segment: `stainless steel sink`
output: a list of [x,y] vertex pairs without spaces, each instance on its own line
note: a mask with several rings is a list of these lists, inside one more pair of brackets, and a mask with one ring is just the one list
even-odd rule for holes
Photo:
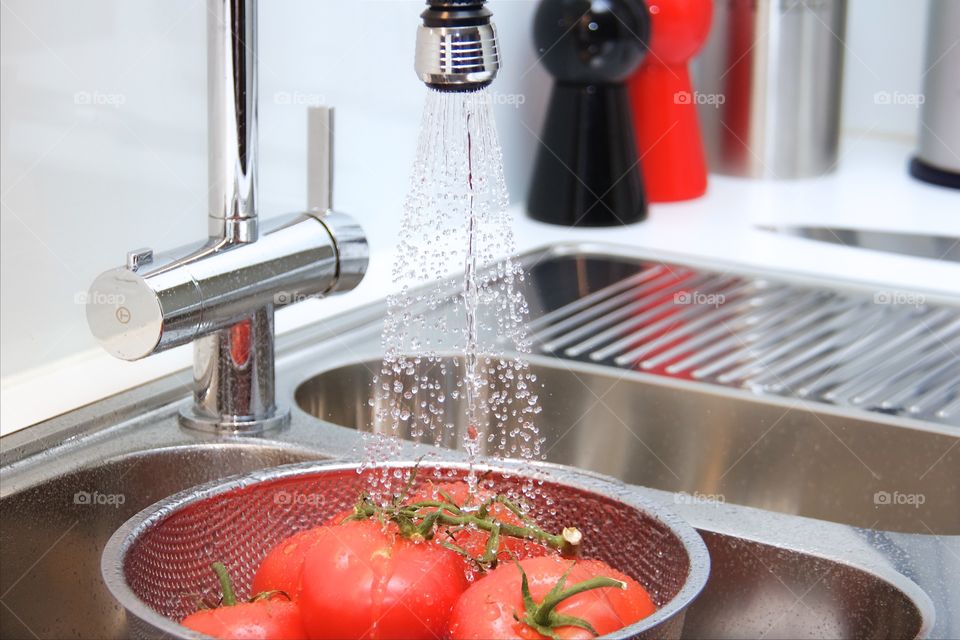
[[842,563],[778,547],[701,530],[715,568],[705,591],[692,607],[685,622],[684,635],[691,638],[914,638],[925,630],[924,610],[897,586],[873,574]]
[[[124,638],[131,633],[124,612],[101,583],[99,572],[100,555],[107,538],[122,522],[145,506],[180,489],[234,473],[324,456],[273,442],[176,446],[122,457],[57,477],[3,499],[2,553],[4,614],[0,633],[5,638]],[[848,565],[845,561],[712,531],[700,527],[711,554],[712,570],[708,587],[689,612],[683,636],[691,638],[794,638],[809,637],[894,638],[919,637],[929,630],[934,609],[921,591],[906,579],[889,570],[870,570]]]
[[3,524],[0,528],[0,591],[3,595],[2,637],[83,638],[121,637],[124,630],[124,613],[99,579],[100,552],[112,532],[139,510],[168,495],[203,482],[241,472],[309,459],[313,456],[274,444],[227,444],[186,445],[130,454],[53,478],[3,499]]
[[[960,574],[959,437],[950,426],[788,398],[760,396],[750,391],[560,358],[543,352],[532,359],[545,389],[540,427],[549,441],[548,459],[616,476],[632,484],[631,490],[668,504],[701,531],[711,551],[713,569],[708,587],[691,611],[684,633],[686,637],[960,637],[960,602],[955,587]],[[140,508],[183,487],[238,472],[311,458],[357,456],[362,445],[357,427],[368,428],[370,363],[379,359],[383,304],[376,304],[285,336],[278,344],[277,396],[293,409],[291,426],[256,437],[221,438],[180,428],[175,415],[188,402],[185,371],[0,439],[0,637],[128,637],[124,615],[103,589],[98,567],[102,544],[119,523]],[[619,250],[604,269],[605,252],[596,247],[556,247],[524,257],[524,264],[541,274],[527,282],[541,290],[531,304],[536,316],[590,294],[596,274],[619,278],[630,271],[629,251]],[[401,455],[459,457],[459,452],[406,443]],[[580,280],[549,283],[572,262],[587,265]],[[899,497],[923,495],[923,504],[905,504]],[[647,255],[633,261],[665,260]]]
[[925,631],[924,613],[914,600],[896,586],[872,573],[842,563],[777,547],[701,530],[712,560],[721,568],[712,574],[704,594],[691,606],[684,628],[684,636],[695,638],[913,638]]
[[[547,443],[545,456],[549,461],[594,470],[637,485],[687,494],[873,529],[911,533],[960,534],[960,451],[955,428],[885,419],[807,403],[758,398],[752,394],[573,362],[534,356],[532,369],[543,386],[538,426]],[[295,392],[300,408],[323,420],[368,431],[378,428],[370,401],[372,373],[380,371],[379,362],[370,361],[332,369],[306,381]],[[466,429],[463,395],[456,399],[448,391],[442,417],[427,412],[416,395],[403,404],[413,416],[406,424],[421,425],[420,416],[455,424],[459,433]],[[900,495],[923,495],[923,503],[884,504],[880,496],[896,491]],[[460,378],[459,368],[452,361],[443,367],[450,390]],[[444,446],[456,447],[461,440],[449,434]],[[437,376],[440,365],[431,365]]]

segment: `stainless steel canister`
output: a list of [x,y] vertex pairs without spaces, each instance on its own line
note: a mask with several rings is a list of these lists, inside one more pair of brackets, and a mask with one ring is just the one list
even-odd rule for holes
[[917,153],[911,164],[911,173],[919,179],[939,185],[960,188],[960,45],[960,0],[936,0],[930,4],[926,57],[923,78],[923,101],[920,116]]
[[831,172],[836,166],[838,155],[845,28],[847,0],[716,0],[711,34],[694,67],[699,111],[710,170],[717,173],[747,177],[788,178],[811,177]]

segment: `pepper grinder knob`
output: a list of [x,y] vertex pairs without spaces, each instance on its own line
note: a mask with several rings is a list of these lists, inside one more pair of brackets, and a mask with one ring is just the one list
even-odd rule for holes
[[709,35],[712,15],[712,0],[647,0],[652,23],[650,53],[628,83],[634,116],[637,149],[640,155],[647,194],[651,202],[665,202],[692,199],[704,194],[707,187],[707,165],[697,117],[697,105],[701,97],[693,91],[687,62],[701,49]]
[[570,226],[610,226],[636,222],[646,218],[646,202],[632,124],[626,81],[639,65],[645,53],[649,36],[650,21],[646,6],[641,0],[542,0],[534,17],[534,39],[543,64],[555,80],[533,173],[527,209],[532,218],[545,222]]

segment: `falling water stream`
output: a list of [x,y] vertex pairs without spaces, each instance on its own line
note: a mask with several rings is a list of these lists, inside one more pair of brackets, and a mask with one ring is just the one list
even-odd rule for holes
[[471,126],[471,113],[466,114],[467,170],[468,203],[467,208],[467,245],[464,272],[465,347],[464,354],[465,364],[464,377],[466,385],[466,416],[468,428],[464,442],[471,468],[467,478],[472,493],[476,489],[476,475],[473,468],[479,454],[479,431],[477,427],[483,417],[478,411],[479,385],[480,381],[477,367],[479,341],[477,312],[480,304],[477,283],[477,216],[475,210],[475,187],[473,177],[473,150]]
[[[430,90],[427,94],[410,189],[404,203],[400,235],[392,276],[397,293],[389,297],[382,337],[384,355],[370,401],[374,408],[373,436],[366,439],[366,466],[396,457],[401,437],[439,446],[457,446],[466,452],[471,466],[470,483],[475,486],[473,466],[482,456],[539,459],[541,442],[534,420],[540,410],[537,380],[524,356],[531,351],[526,332],[527,307],[522,290],[523,270],[513,257],[515,248],[500,146],[488,91],[453,93]],[[461,288],[451,290],[448,277],[462,275]]]

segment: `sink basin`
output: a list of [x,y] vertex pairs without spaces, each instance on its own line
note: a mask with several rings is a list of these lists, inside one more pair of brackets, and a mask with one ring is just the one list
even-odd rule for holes
[[[913,533],[960,534],[960,449],[949,427],[850,412],[827,406],[777,398],[761,399],[753,394],[580,363],[532,357],[532,367],[543,387],[538,424],[549,461],[602,472],[632,484],[688,494],[678,500],[717,500],[872,529]],[[372,374],[380,369],[379,362],[362,362],[329,370],[306,381],[296,391],[296,401],[304,411],[334,424],[363,429],[378,428],[370,402]],[[465,430],[465,407],[448,392],[441,419]],[[451,390],[460,374],[456,365],[447,362],[445,377],[435,371],[430,374],[446,382]],[[425,411],[416,396],[407,402],[414,425]],[[456,448],[460,440],[452,435],[441,445]]]
[[700,531],[711,557],[712,568],[711,577],[704,591],[688,612],[683,633],[684,637],[699,638],[913,638],[928,631],[921,607],[905,593],[889,582],[875,575],[840,562],[708,531]]
[[7,638],[103,638],[124,636],[125,618],[123,611],[106,589],[100,577],[100,557],[105,542],[118,526],[144,507],[185,488],[233,474],[318,457],[274,445],[208,444],[180,446],[127,455],[64,475],[8,496],[0,501],[3,517],[0,527],[0,587],[4,615],[0,616],[0,636]]

